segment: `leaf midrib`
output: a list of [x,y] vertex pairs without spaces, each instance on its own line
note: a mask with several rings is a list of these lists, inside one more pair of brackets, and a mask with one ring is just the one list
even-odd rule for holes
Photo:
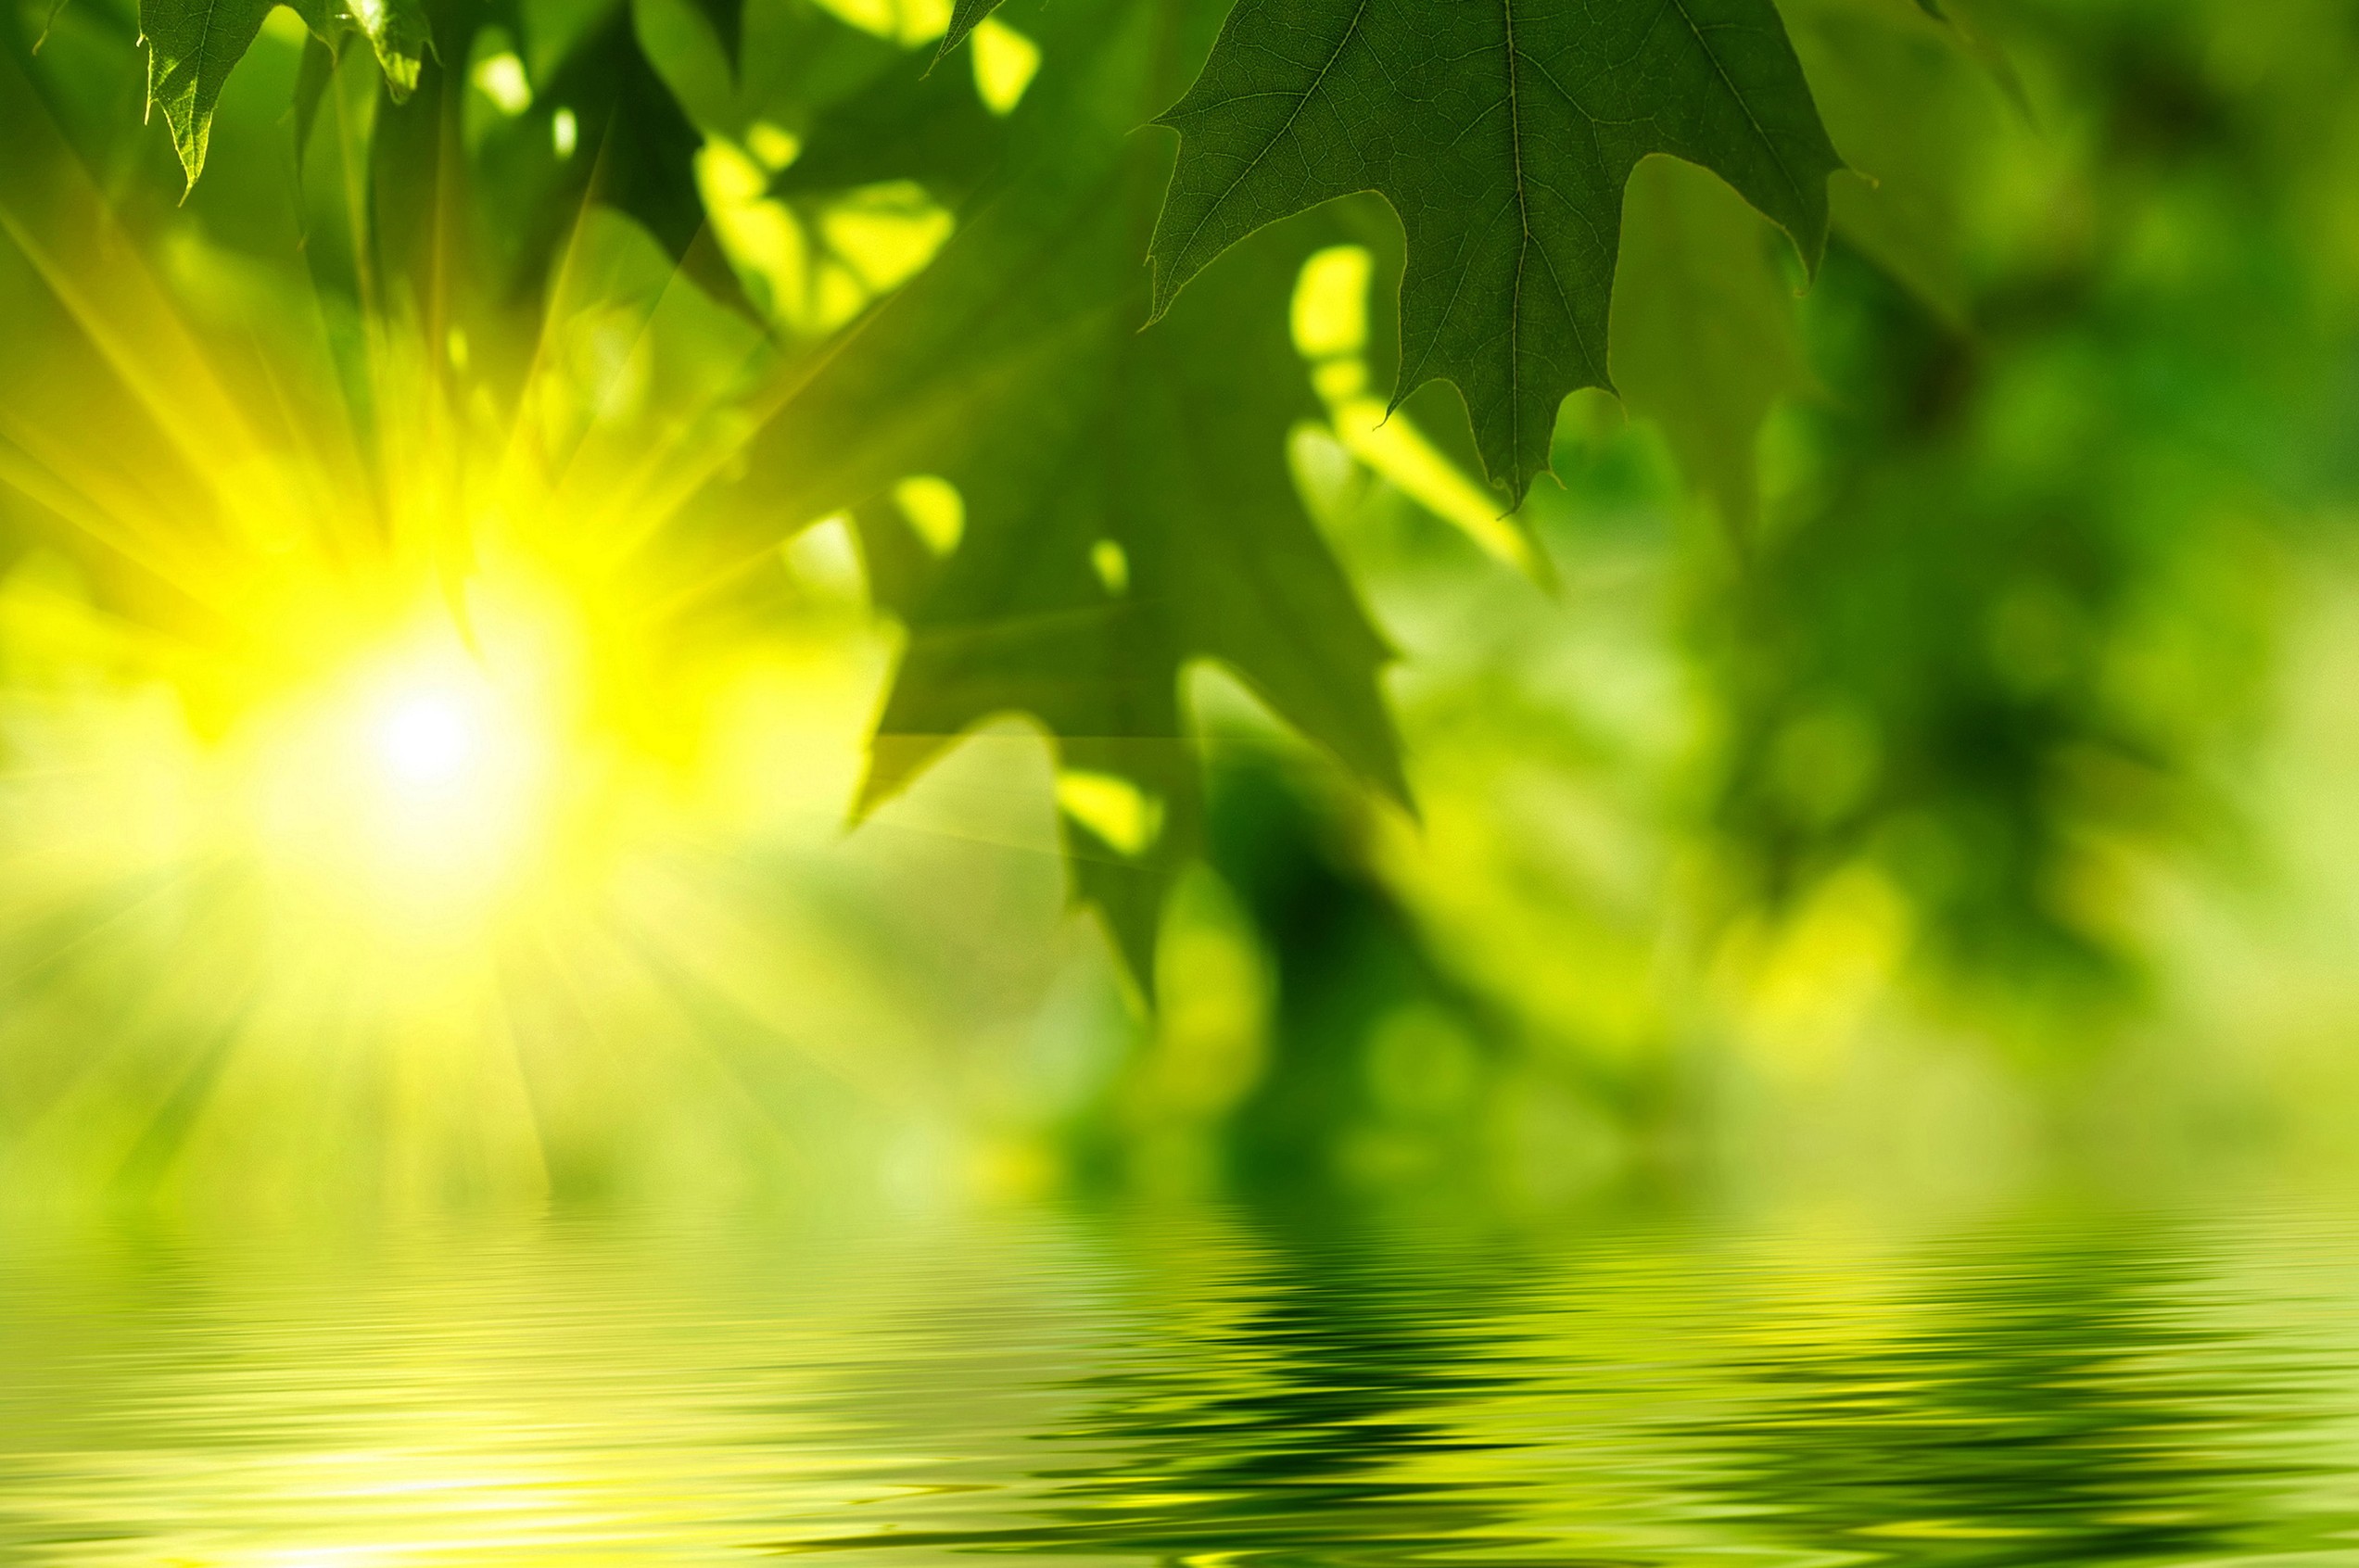
[[[1514,0],[1502,0],[1505,51],[1507,107],[1511,133],[1512,181],[1516,202],[1521,237],[1509,305],[1509,360],[1510,430],[1521,432],[1521,330],[1525,270],[1533,241],[1524,171],[1517,70],[1519,57],[1515,38]],[[1522,478],[1520,459],[1511,459],[1511,484],[1520,485]]]

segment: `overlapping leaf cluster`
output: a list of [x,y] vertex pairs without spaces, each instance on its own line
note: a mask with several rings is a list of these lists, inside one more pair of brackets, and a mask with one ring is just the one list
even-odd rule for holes
[[1286,433],[1316,408],[1287,332],[1287,302],[1302,259],[1336,233],[1313,221],[1271,234],[1208,275],[1201,289],[1151,333],[1143,252],[1168,170],[1169,148],[1126,133],[1173,91],[1205,34],[1205,7],[1181,4],[1074,6],[1038,23],[1056,66],[1028,100],[1000,183],[936,265],[880,313],[782,409],[755,449],[746,487],[791,517],[858,508],[873,559],[887,553],[898,522],[884,497],[896,480],[917,473],[946,477],[964,498],[965,531],[956,553],[904,597],[910,642],[881,720],[868,798],[891,790],[959,733],[999,713],[1028,713],[1048,726],[1069,775],[1133,792],[1129,832],[1084,809],[1063,818],[1080,895],[1105,909],[1134,967],[1147,975],[1163,891],[1194,848],[1199,793],[1180,695],[1184,665],[1213,659],[1235,672],[1280,714],[1380,787],[1404,794],[1392,729],[1376,683],[1387,651],[1298,500],[1284,461]]
[[[1310,208],[1365,188],[1387,195],[1407,228],[1400,394],[1439,373],[1466,394],[1486,467],[1515,499],[1542,467],[1558,401],[1576,386],[1602,385],[1624,183],[1647,152],[1675,152],[1721,170],[1815,256],[1825,236],[1825,177],[1836,166],[1776,13],[1767,3],[1621,6],[1603,29],[1586,12],[1538,5],[1481,22],[1423,6],[1238,7],[1165,121],[1183,133],[1168,183],[1165,147],[1122,134],[1173,101],[1218,9],[1174,2],[1050,19],[1049,68],[1007,181],[972,228],[783,411],[762,451],[761,484],[807,512],[862,504],[872,550],[894,523],[874,501],[897,473],[943,473],[968,497],[970,531],[940,576],[907,607],[912,639],[883,716],[870,795],[893,787],[950,738],[998,712],[1027,712],[1048,725],[1068,770],[1117,778],[1142,797],[1152,831],[1127,844],[1110,841],[1082,812],[1066,816],[1080,894],[1103,906],[1143,976],[1164,886],[1191,848],[1198,790],[1177,700],[1184,666],[1199,659],[1224,664],[1281,715],[1378,785],[1405,797],[1395,744],[1375,683],[1384,650],[1300,510],[1281,462],[1287,426],[1313,411],[1283,325],[1292,277],[1313,248],[1347,236]],[[945,48],[990,9],[960,6]],[[1693,238],[1721,245],[1731,220]]]
[[[380,206],[400,213],[436,183],[438,150],[459,121],[464,75],[478,34],[495,28],[510,48],[551,56],[543,81],[530,84],[531,105],[501,139],[538,166],[534,197],[508,218],[519,233],[510,240],[527,270],[545,267],[557,232],[594,185],[596,197],[637,219],[703,285],[724,298],[740,299],[738,282],[709,242],[699,244],[704,221],[692,161],[704,138],[645,55],[628,0],[590,5],[554,32],[566,35],[562,52],[534,49],[534,18],[512,0],[287,0],[309,34],[292,110],[298,158],[347,46],[366,47],[381,73],[384,97],[375,161],[395,189],[380,192]],[[222,90],[278,0],[140,0],[137,21],[147,49],[148,108],[162,117],[191,186],[203,172]],[[742,33],[741,0],[713,0],[699,8],[734,62]],[[403,147],[414,152],[413,168],[400,168]],[[378,228],[399,227],[379,212]],[[552,133],[562,114],[567,133]]]
[[[253,44],[276,0],[143,0],[138,22],[148,47],[148,102],[151,112],[161,112],[191,184],[200,176],[207,159],[213,119],[228,76]],[[433,45],[432,31],[421,0],[299,0],[294,6],[323,56],[340,49],[348,39],[358,37],[372,50],[383,72],[387,92],[397,102],[406,99],[418,84],[421,69]]]
[[[815,105],[771,195],[790,202],[901,179],[960,207],[959,234],[919,279],[856,324],[774,408],[712,547],[742,554],[838,511],[856,518],[881,606],[906,621],[909,640],[882,717],[866,800],[889,793],[955,737],[998,714],[1029,714],[1050,731],[1071,789],[1063,819],[1080,896],[1106,911],[1135,971],[1148,979],[1163,893],[1195,851],[1199,785],[1182,689],[1190,665],[1215,662],[1380,791],[1408,797],[1378,679],[1389,651],[1299,500],[1285,458],[1288,430],[1323,413],[1287,335],[1287,303],[1303,260],[1321,247],[1358,238],[1329,198],[1376,191],[1404,233],[1394,405],[1434,378],[1459,389],[1481,463],[1507,510],[1546,468],[1559,402],[1579,386],[1616,387],[1663,424],[1698,487],[1740,525],[1753,509],[1752,438],[1771,402],[1807,386],[1792,322],[1793,285],[1765,240],[1777,230],[1814,267],[1830,231],[1829,177],[1845,167],[1773,0],[1516,0],[1490,10],[1409,0],[1072,0],[1012,18],[1042,45],[1046,68],[1009,124],[984,111],[958,73],[895,59],[859,91]],[[631,4],[597,6],[562,50],[533,49],[524,11],[501,0],[305,0],[310,43],[296,119],[302,135],[345,44],[364,42],[384,76],[373,212],[381,247],[423,233],[478,33],[495,26],[543,70],[528,110],[496,136],[492,155],[534,167],[536,198],[503,215],[518,268],[545,267],[569,211],[592,194],[635,217],[708,292],[753,310],[707,232],[693,166],[707,136],[649,60]],[[201,171],[222,85],[263,23],[269,0],[142,0],[151,92],[191,181]],[[938,562],[892,499],[918,478],[954,487],[965,524],[955,550]],[[1835,223],[1909,266],[1908,229],[1866,184],[1837,188]],[[746,45],[736,0],[698,0],[732,72]],[[970,38],[997,0],[956,0],[942,54]],[[1903,0],[1795,0],[1802,19],[1845,6],[1926,19]]]

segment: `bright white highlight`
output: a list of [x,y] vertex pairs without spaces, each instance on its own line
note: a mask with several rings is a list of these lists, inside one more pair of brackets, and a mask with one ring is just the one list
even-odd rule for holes
[[246,738],[246,769],[255,823],[277,885],[313,938],[342,926],[379,946],[397,935],[413,958],[422,942],[462,951],[487,921],[546,882],[558,869],[551,860],[567,728],[564,699],[506,617],[498,618],[485,651],[465,648],[433,625],[259,714]]
[[480,713],[457,691],[425,690],[400,696],[391,702],[378,723],[375,738],[378,753],[392,781],[422,792],[439,792],[463,781],[476,768],[484,744]]

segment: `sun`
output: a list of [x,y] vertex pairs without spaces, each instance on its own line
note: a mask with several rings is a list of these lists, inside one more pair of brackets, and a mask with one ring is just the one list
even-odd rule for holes
[[283,699],[257,718],[245,753],[243,787],[264,860],[298,919],[374,930],[472,932],[548,880],[571,753],[562,705],[532,671],[473,647],[446,625],[382,644]]
[[423,795],[437,795],[463,789],[480,763],[485,741],[484,705],[464,687],[429,687],[397,694],[376,719],[373,740],[387,775],[396,787]]
[[[0,1164],[25,1150],[100,1173],[74,1190],[116,1192],[113,1175],[232,1204],[309,1202],[314,1190],[428,1208],[492,1193],[536,1202],[567,1170],[598,1167],[694,1120],[679,1105],[748,1114],[708,1058],[714,1031],[764,1052],[819,1033],[798,1020],[843,989],[836,936],[805,927],[792,878],[832,853],[859,778],[882,651],[851,592],[810,593],[764,522],[718,527],[704,499],[758,426],[744,398],[777,345],[675,281],[640,234],[585,219],[544,299],[521,311],[468,285],[427,301],[337,294],[327,311],[270,310],[231,328],[230,297],[209,285],[201,322],[178,320],[182,283],[210,274],[175,250],[162,276],[87,181],[62,185],[52,238],[85,262],[40,274],[73,286],[27,322],[28,353],[68,378],[42,450],[10,458],[46,529],[0,565],[0,967],[9,990]],[[54,1082],[61,1107],[9,1119]]]
[[323,703],[349,745],[343,773],[351,826],[407,863],[442,847],[477,859],[510,856],[515,837],[546,811],[552,770],[562,765],[552,714],[542,710],[535,691],[502,685],[478,657],[451,649],[432,659],[400,651],[376,668],[366,668]]

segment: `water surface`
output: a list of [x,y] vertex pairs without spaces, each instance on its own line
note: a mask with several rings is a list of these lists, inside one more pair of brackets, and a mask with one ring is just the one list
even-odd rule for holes
[[337,1565],[794,1560],[889,1568],[987,1558],[1110,1564],[1548,1565],[2358,1562],[2359,1223],[2284,1215],[2046,1220],[1894,1239],[1839,1227],[1659,1228],[1545,1237],[1289,1234],[1240,1219],[1022,1218],[835,1231],[551,1222],[501,1233],[306,1246],[14,1246],[0,1269],[0,1562]]

